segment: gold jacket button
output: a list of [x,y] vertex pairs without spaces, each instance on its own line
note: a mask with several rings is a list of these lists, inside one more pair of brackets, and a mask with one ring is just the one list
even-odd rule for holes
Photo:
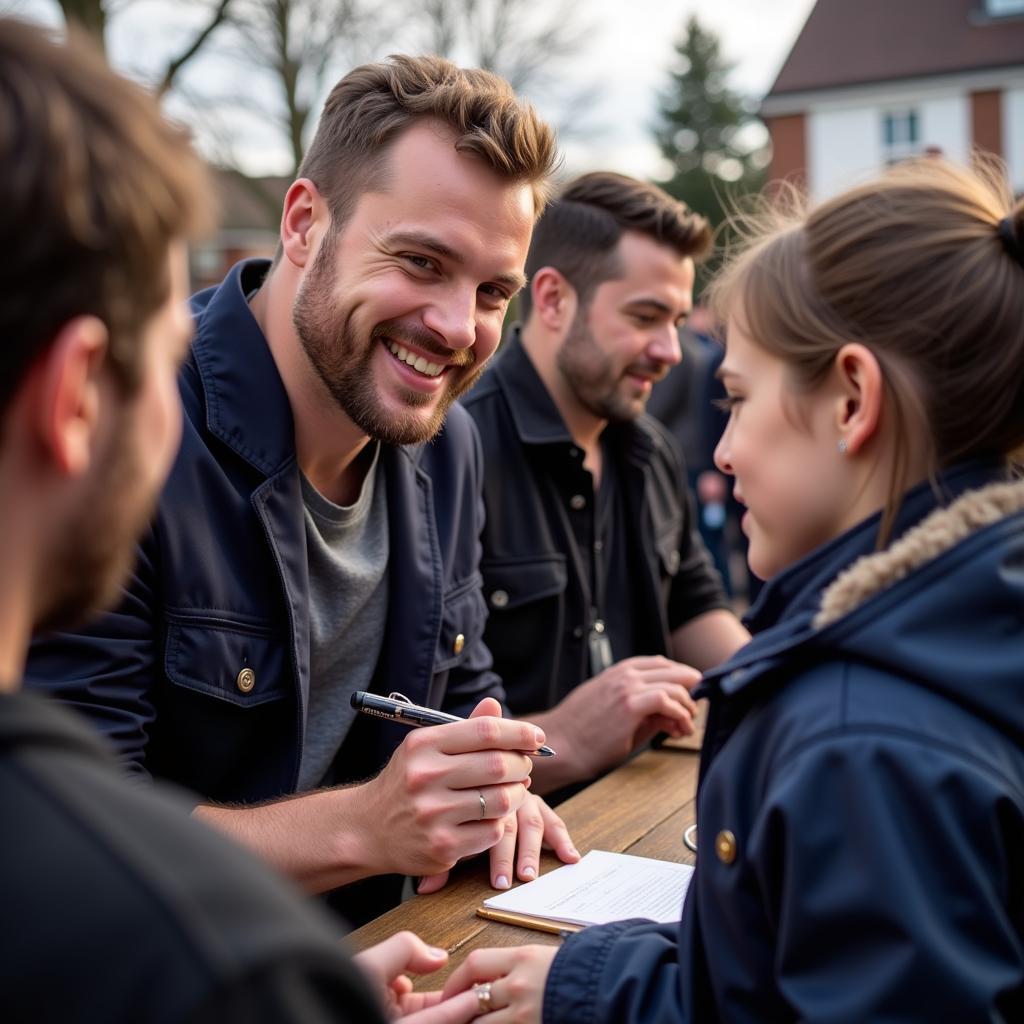
[[465,638],[464,634],[460,633],[456,635],[454,640],[453,649],[455,655],[459,655],[463,651],[465,644]]
[[240,670],[236,678],[237,689],[243,693],[249,693],[254,687],[256,678],[253,670],[247,667]]
[[715,851],[718,858],[723,864],[731,864],[735,860],[737,851],[736,839],[733,833],[729,830],[721,830],[717,835],[715,841]]
[[490,594],[490,601],[493,607],[498,608],[505,608],[509,602],[509,596],[506,590],[496,589]]

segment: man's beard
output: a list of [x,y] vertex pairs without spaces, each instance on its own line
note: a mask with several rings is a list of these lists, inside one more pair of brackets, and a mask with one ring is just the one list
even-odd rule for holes
[[[334,271],[331,259],[321,259],[326,254],[333,256],[333,247],[325,242],[309,274],[300,287],[293,308],[293,324],[301,344],[314,370],[339,407],[358,428],[370,437],[391,445],[413,444],[429,440],[440,431],[451,405],[475,383],[483,369],[482,365],[475,368],[472,350],[453,351],[440,346],[431,333],[418,325],[392,320],[375,325],[365,342],[361,341],[351,321],[335,302],[331,290]],[[410,412],[406,415],[389,409],[380,401],[372,368],[376,348],[385,344],[384,337],[399,343],[408,342],[446,364],[444,389],[438,396],[406,388],[400,395]],[[434,405],[428,417],[417,415],[415,411],[429,405]]]
[[[587,311],[581,308],[576,314],[567,334],[556,356],[556,366],[581,405],[600,419],[611,422],[627,422],[635,419],[643,412],[646,405],[646,397],[628,398],[619,391],[626,370],[617,369],[613,358],[599,347],[587,322]],[[644,364],[644,369],[660,378],[666,372],[664,367]]]
[[43,631],[73,626],[114,604],[133,566],[137,540],[154,514],[156,494],[139,494],[139,487],[144,475],[140,470],[141,458],[131,417],[124,413],[112,434],[108,453],[96,464],[75,516],[69,522],[55,548],[47,575],[48,588],[36,618],[36,629]]

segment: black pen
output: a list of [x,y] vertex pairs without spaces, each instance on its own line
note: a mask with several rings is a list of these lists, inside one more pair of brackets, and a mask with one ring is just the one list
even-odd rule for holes
[[[363,691],[356,691],[351,695],[350,704],[360,712],[413,727],[431,726],[459,722],[467,720],[443,712],[414,704],[402,694],[393,692],[387,697]],[[525,753],[548,757],[555,755],[555,750],[543,744],[538,750]]]

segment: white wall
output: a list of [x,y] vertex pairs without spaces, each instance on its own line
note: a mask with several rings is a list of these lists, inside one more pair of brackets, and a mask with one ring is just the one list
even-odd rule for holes
[[1024,85],[1009,88],[1004,92],[1002,110],[1004,155],[1007,162],[1011,184],[1017,194],[1024,193]]
[[921,118],[922,148],[937,146],[949,160],[961,163],[969,162],[971,142],[971,124],[970,101],[968,94],[961,93],[924,99],[917,105]]
[[881,127],[877,110],[873,106],[859,108],[812,110],[808,113],[807,124],[808,152],[808,178],[813,198],[820,199],[833,194],[873,173],[881,164]]
[[[813,197],[821,199],[882,170],[885,160],[883,141],[883,116],[890,110],[902,112],[911,108],[918,112],[921,138],[920,149],[935,145],[950,159],[965,163],[969,157],[971,133],[969,96],[966,90],[922,93],[902,88],[883,97],[878,95],[858,101],[824,102],[812,106],[808,113],[808,152],[809,178]],[[1024,118],[1017,116],[1021,141],[1024,147]]]

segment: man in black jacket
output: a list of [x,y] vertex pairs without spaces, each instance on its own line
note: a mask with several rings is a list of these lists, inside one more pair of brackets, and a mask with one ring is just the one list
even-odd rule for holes
[[481,384],[463,402],[480,430],[486,469],[482,572],[490,612],[485,635],[513,711],[542,725],[560,756],[534,770],[535,789],[542,792],[592,776],[621,760],[661,729],[678,736],[692,730],[689,689],[702,671],[724,660],[749,638],[728,605],[696,530],[682,460],[668,432],[643,412],[652,387],[680,358],[678,331],[691,309],[694,265],[711,238],[707,223],[658,188],[615,173],[590,173],[570,183],[537,223],[527,260],[530,288],[523,296],[524,319]]
[[152,99],[114,74],[84,45],[59,46],[25,24],[0,19],[0,189],[8,206],[0,227],[4,269],[0,309],[0,565],[0,953],[0,987],[4,1021],[203,1022],[381,1022],[383,998],[392,1017],[413,1024],[460,1024],[476,1014],[476,995],[446,1002],[407,993],[402,972],[435,970],[446,957],[405,932],[359,955],[365,975],[340,951],[337,926],[242,849],[190,818],[182,796],[124,782],[110,751],[82,722],[47,698],[19,691],[31,629],[74,621],[115,598],[180,438],[182,416],[175,377],[191,336],[184,241],[206,222],[208,184],[186,141],[162,119]]

